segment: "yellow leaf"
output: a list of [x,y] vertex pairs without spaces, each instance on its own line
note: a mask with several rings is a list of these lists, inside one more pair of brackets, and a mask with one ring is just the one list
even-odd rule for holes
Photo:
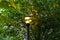
[[59,4],[55,3],[53,4],[54,8],[59,6]]
[[1,3],[3,1],[1,0],[0,0]]
[[37,10],[33,9],[32,8],[32,12],[37,12]]
[[17,5],[14,3],[10,3],[9,6],[11,6],[15,8],[16,8]]
[[11,6],[15,8],[16,9],[20,10],[20,4],[19,4],[12,3],[8,5]]
[[38,23],[38,19],[36,18],[32,18],[32,20],[31,24],[33,25],[37,25]]
[[20,5],[18,3],[17,6],[16,6],[19,11],[20,9]]
[[15,9],[16,8],[16,4],[12,3],[12,5]]

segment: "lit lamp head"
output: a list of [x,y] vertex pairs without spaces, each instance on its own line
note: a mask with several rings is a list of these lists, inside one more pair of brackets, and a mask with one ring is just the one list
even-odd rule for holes
[[25,17],[25,22],[26,24],[30,24],[31,22],[32,21],[30,16],[26,16],[28,17]]

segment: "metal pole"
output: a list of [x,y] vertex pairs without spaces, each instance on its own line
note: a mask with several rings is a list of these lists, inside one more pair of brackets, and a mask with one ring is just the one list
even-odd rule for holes
[[26,40],[29,40],[29,28],[30,24],[26,24],[27,33]]

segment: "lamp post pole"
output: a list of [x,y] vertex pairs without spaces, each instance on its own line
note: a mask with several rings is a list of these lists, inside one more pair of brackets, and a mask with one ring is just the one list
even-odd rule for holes
[[25,17],[26,29],[27,29],[26,40],[29,40],[29,30],[30,22],[32,21],[30,16],[26,16],[28,17]]
[[26,40],[29,40],[29,28],[30,24],[26,24],[27,33],[26,36]]

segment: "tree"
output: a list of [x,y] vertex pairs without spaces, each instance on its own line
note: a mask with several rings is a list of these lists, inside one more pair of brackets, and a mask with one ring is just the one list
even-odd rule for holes
[[31,22],[30,29],[30,40],[59,40],[60,36],[60,28],[59,30],[60,26],[59,28],[60,24],[60,13],[59,15],[60,11],[60,5],[58,4],[60,4],[59,0],[0,0],[0,39],[3,40],[21,40],[25,39],[26,35],[26,27],[24,26],[26,26],[24,22],[23,21],[24,18],[26,14],[32,17],[32,21],[34,22]]

